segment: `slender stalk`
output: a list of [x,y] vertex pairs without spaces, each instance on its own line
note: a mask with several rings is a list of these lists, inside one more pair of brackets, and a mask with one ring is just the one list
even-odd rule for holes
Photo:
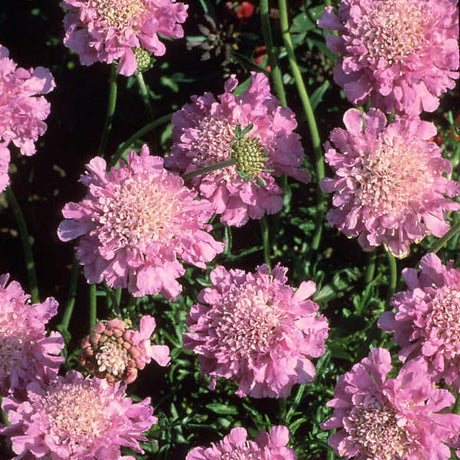
[[69,285],[68,299],[67,300],[62,320],[60,324],[61,330],[68,331],[68,329],[72,315],[75,303],[76,294],[79,271],[79,265],[75,256],[74,258],[71,273]]
[[277,54],[273,44],[269,13],[269,7],[268,0],[260,0],[260,10],[262,29],[264,40],[268,55],[268,59],[271,69],[271,76],[277,96],[280,100],[283,107],[287,106],[286,96],[282,79],[282,74],[277,57]]
[[368,263],[366,268],[365,277],[365,283],[367,286],[367,284],[371,283],[374,278],[375,271],[376,265],[377,254],[376,250],[374,250],[368,254]]
[[443,246],[447,244],[449,240],[455,236],[456,234],[460,233],[460,222],[452,226],[452,227],[449,231],[432,246],[428,252],[433,253],[437,253]]
[[95,284],[91,284],[89,288],[89,304],[90,310],[89,317],[90,327],[90,331],[91,331],[97,320],[97,285]]
[[453,413],[458,414],[460,414],[460,393],[457,392],[457,395],[453,410]]
[[[279,0],[280,20],[283,39],[287,54],[290,66],[308,123],[313,148],[315,156],[315,167],[318,184],[324,178],[325,174],[325,168],[319,133],[316,121],[305,84],[302,77],[295,55],[294,49],[289,31],[289,24],[287,6],[287,0]],[[322,222],[325,211],[325,197],[319,185],[317,191],[317,213],[315,231],[312,242],[312,247],[315,251],[319,248],[322,230]]]
[[11,187],[7,187],[6,192],[6,197],[13,213],[17,224],[22,244],[28,279],[31,298],[33,303],[39,303],[39,292],[34,261],[32,251],[29,232],[28,231],[25,219],[20,206]]
[[397,267],[395,258],[393,254],[388,250],[387,249],[386,254],[388,259],[390,274],[390,281],[388,287],[387,295],[386,300],[387,304],[389,303],[396,289],[398,275],[397,274]]
[[271,270],[271,266],[270,257],[271,250],[270,243],[269,228],[266,216],[263,216],[260,220],[261,231],[263,243],[264,254],[264,258],[265,262],[269,267],[270,271]]
[[230,226],[225,225],[224,230],[225,233],[224,240],[227,243],[224,252],[225,256],[231,255],[232,243],[232,231]]
[[118,68],[118,64],[114,62],[111,67],[111,72],[109,82],[109,95],[106,115],[104,129],[101,138],[98,150],[98,155],[104,156],[107,145],[108,139],[112,128],[113,118],[115,112],[117,96],[117,88]]
[[235,165],[236,161],[234,159],[230,159],[215,164],[203,167],[189,173],[182,175],[182,177],[185,181],[196,176],[202,175],[207,173],[210,172],[230,166]]
[[167,123],[171,120],[173,115],[172,113],[159,118],[152,122],[146,125],[137,131],[129,138],[119,146],[116,152],[110,160],[109,165],[114,166],[117,162],[125,150],[137,140],[143,137],[144,135],[157,127]]
[[147,87],[144,80],[142,72],[136,72],[136,76],[140,92],[141,95],[144,103],[145,108],[147,112],[149,119],[152,120],[154,119],[153,110],[150,101],[150,96],[149,96]]

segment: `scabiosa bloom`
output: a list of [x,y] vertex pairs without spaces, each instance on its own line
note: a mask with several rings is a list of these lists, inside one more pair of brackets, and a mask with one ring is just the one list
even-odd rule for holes
[[77,256],[84,269],[88,283],[99,283],[105,280],[109,286],[116,288],[127,288],[135,297],[162,292],[168,299],[176,299],[182,290],[177,280],[185,271],[178,258],[201,268],[223,250],[224,244],[216,241],[207,231],[212,228],[205,223],[213,214],[212,205],[206,200],[195,201],[196,194],[185,187],[181,178],[165,170],[162,158],[149,155],[149,148],[144,145],[139,156],[135,151],[128,152],[128,163],[122,162],[119,168],[111,168],[110,172],[106,172],[106,161],[96,156],[87,166],[87,173],[79,180],[89,188],[89,192],[80,203],[69,203],[63,208],[64,221],[59,225],[58,234],[62,242],[81,237],[77,250]]
[[198,354],[203,371],[211,376],[211,388],[215,387],[217,376],[233,379],[240,384],[236,395],[242,396],[286,398],[296,382],[302,384],[312,381],[315,375],[315,368],[309,358],[323,356],[328,332],[328,325],[325,316],[317,317],[318,305],[308,299],[316,290],[315,282],[302,282],[296,293],[291,286],[287,285],[286,269],[278,264],[270,273],[267,265],[259,266],[255,274],[237,270],[228,271],[220,265],[210,273],[213,286],[201,291],[198,300],[209,305],[196,304],[192,308],[188,318],[188,323],[191,332],[185,334],[184,347],[193,350]]
[[123,395],[125,387],[109,384],[105,379],[85,378],[77,371],[70,371],[63,377],[59,376],[48,385],[42,385],[38,382],[31,382],[27,388],[28,399],[22,402],[10,397],[3,400],[2,407],[8,416],[11,426],[3,428],[0,432],[11,438],[13,451],[21,458],[26,455],[32,455],[36,458],[46,457],[55,460],[101,460],[134,459],[134,457],[121,457],[120,446],[127,447],[143,454],[138,441],[148,439],[141,435],[157,422],[148,398],[138,403],[133,403],[131,399]]
[[[274,176],[286,174],[304,182],[308,182],[308,173],[300,168],[304,154],[299,135],[292,132],[297,126],[294,113],[288,108],[282,108],[278,100],[271,94],[267,77],[260,73],[253,73],[250,87],[239,97],[231,93],[239,83],[233,75],[225,84],[225,91],[217,101],[211,93],[205,93],[202,97],[192,96],[193,104],[188,104],[173,115],[173,144],[170,156],[166,157],[165,163],[168,168],[187,173],[234,158],[236,164],[192,178],[190,183],[197,188],[201,196],[205,197],[211,201],[217,213],[222,214],[221,221],[227,225],[242,226],[250,219],[259,219],[265,214],[275,214],[281,210],[283,190],[275,183]],[[241,138],[237,140],[238,129],[249,131]]]
[[450,228],[445,219],[445,212],[460,209],[460,205],[443,196],[454,197],[460,193],[460,184],[446,178],[443,173],[451,173],[452,167],[449,161],[441,157],[441,148],[429,141],[437,132],[433,124],[416,119],[400,118],[386,126],[385,114],[372,108],[366,116],[356,109],[349,109],[344,116],[345,130],[337,128],[332,131],[330,138],[335,148],[327,141],[325,145],[326,160],[335,172],[335,178],[325,178],[320,185],[326,193],[335,193],[332,204],[336,207],[328,212],[328,222],[350,237],[359,237],[358,241],[365,250],[370,250],[383,243],[397,258],[408,255],[410,243],[420,241],[424,236],[432,234],[441,238]]
[[12,142],[20,151],[23,155],[32,156],[36,151],[34,143],[45,133],[47,127],[44,121],[50,113],[50,105],[44,97],[40,95],[49,93],[55,86],[52,75],[47,69],[40,67],[28,70],[18,67],[14,61],[10,59],[8,49],[0,45],[0,192],[4,190],[9,183],[7,174],[10,157],[7,146]]
[[138,67],[137,54],[146,50],[157,56],[165,55],[166,47],[159,39],[159,34],[171,38],[182,38],[184,34],[181,24],[187,19],[187,6],[174,0],[63,0],[62,5],[68,12],[63,20],[66,31],[64,42],[66,46],[80,55],[80,60],[83,65],[91,65],[97,61],[111,63],[115,60],[120,60],[119,73],[128,76],[134,74]]
[[393,0],[389,1],[373,0],[343,0],[336,15],[329,6],[318,22],[320,27],[338,31],[338,35],[329,35],[326,40],[329,48],[340,55],[334,73],[334,79],[344,90],[349,100],[356,104],[362,105],[370,98],[373,106],[390,113],[394,110],[398,113],[417,115],[423,110],[432,112],[438,108],[440,95],[455,86],[455,80],[458,76],[459,57],[458,42],[458,13],[456,0]]
[[453,385],[458,391],[460,387],[460,327],[459,323],[460,313],[460,270],[454,269],[451,261],[445,266],[435,254],[427,254],[421,261],[420,265],[421,273],[419,278],[415,269],[403,269],[403,275],[409,290],[396,293],[392,299],[392,304],[396,309],[396,313],[388,312],[383,313],[378,323],[379,327],[387,332],[394,333],[395,342],[403,348],[398,355],[403,362],[410,357],[422,357],[427,361],[429,371],[433,373],[437,379],[444,377],[447,383]]
[[83,339],[82,344],[83,351],[80,357],[83,364],[99,378],[106,378],[110,384],[120,380],[126,383],[131,383],[137,378],[138,370],[142,370],[153,358],[159,365],[166,366],[169,362],[169,347],[162,345],[151,345],[150,340],[152,334],[155,329],[155,319],[149,315],[145,315],[140,319],[140,331],[127,328],[127,323],[119,319],[113,319],[106,323],[100,322],[94,326],[91,335]]
[[456,399],[446,390],[437,388],[433,385],[424,360],[412,360],[405,364],[395,379],[385,379],[392,368],[390,352],[381,348],[372,349],[370,356],[354,366],[351,371],[340,377],[334,395],[328,406],[334,408],[334,415],[321,426],[325,429],[340,429],[329,437],[329,443],[340,456],[346,458],[385,460],[446,460],[450,458],[450,449],[446,444],[456,443],[460,426],[460,415],[439,412],[453,404]]
[[212,443],[211,447],[207,448],[202,447],[198,447],[194,449],[187,454],[186,460],[214,460],[231,459],[278,460],[296,460],[297,458],[294,451],[286,446],[289,441],[289,430],[284,426],[276,426],[271,429],[270,433],[263,431],[258,435],[256,441],[247,440],[247,433],[246,429],[239,427],[232,429],[229,435],[225,437],[217,444]]
[[34,380],[51,378],[56,375],[64,358],[58,356],[64,346],[64,340],[58,332],[51,332],[47,337],[45,329],[46,324],[57,312],[58,303],[52,298],[47,298],[43,303],[31,304],[29,295],[25,294],[18,282],[13,281],[8,284],[9,275],[1,275],[0,280],[0,395],[4,396],[15,391],[24,389],[29,382]]

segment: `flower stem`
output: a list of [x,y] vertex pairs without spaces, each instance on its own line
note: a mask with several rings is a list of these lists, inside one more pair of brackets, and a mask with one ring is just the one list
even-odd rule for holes
[[70,322],[74,307],[76,295],[78,278],[79,272],[79,265],[78,261],[74,255],[69,285],[68,300],[67,300],[62,320],[60,324],[60,330],[67,332]]
[[271,266],[270,257],[271,250],[270,243],[269,228],[266,216],[263,216],[260,220],[261,231],[263,243],[264,255],[264,259],[270,270],[271,270]]
[[431,253],[437,253],[443,246],[447,244],[450,239],[454,237],[457,233],[460,233],[460,222],[456,224],[448,231],[450,232],[447,233],[432,246],[428,252]]
[[453,410],[453,413],[458,414],[460,414],[460,393],[457,392],[457,395]]
[[109,165],[114,166],[117,162],[125,150],[137,140],[143,137],[144,135],[157,127],[167,123],[172,119],[173,113],[172,113],[159,118],[152,122],[146,125],[134,133],[134,134],[121,144],[119,146],[116,152],[110,160]]
[[33,303],[39,303],[39,292],[35,268],[30,239],[30,237],[22,210],[11,187],[7,187],[6,192],[6,197],[14,215],[18,228],[22,244],[28,279],[31,298]]
[[277,57],[277,54],[273,44],[269,13],[269,7],[268,0],[260,0],[260,10],[262,29],[264,40],[268,55],[268,59],[271,69],[271,75],[277,97],[279,98],[283,107],[287,106],[286,96],[282,79],[282,74]]
[[91,331],[97,320],[97,285],[95,284],[91,284],[89,288],[89,304],[90,310],[89,314],[90,330]]
[[143,100],[146,111],[149,119],[152,120],[154,119],[153,110],[151,105],[147,87],[144,80],[142,72],[136,72],[136,76],[140,92],[141,95]]
[[388,287],[386,300],[387,304],[389,303],[396,289],[397,281],[397,267],[395,258],[393,254],[388,250],[386,252],[388,260],[390,273],[390,281]]
[[224,230],[225,234],[224,241],[226,242],[226,246],[224,252],[225,256],[231,255],[232,243],[232,230],[230,226],[226,225],[225,224]]
[[210,172],[230,166],[235,165],[236,161],[234,159],[230,159],[215,164],[203,167],[189,173],[182,175],[183,180],[185,181],[196,176],[202,175],[207,173]]
[[118,65],[116,62],[112,62],[111,71],[109,82],[109,96],[105,121],[104,129],[101,138],[97,154],[100,156],[104,156],[112,126],[113,118],[115,112],[117,96],[117,87],[118,69]]
[[[310,101],[295,55],[294,49],[289,31],[289,24],[287,8],[287,0],[279,0],[280,20],[283,39],[287,54],[290,66],[302,104],[308,123],[313,148],[315,156],[315,167],[318,184],[325,176],[325,168],[319,133],[313,110]],[[315,227],[315,231],[312,242],[312,249],[317,250],[320,245],[322,230],[322,222],[325,211],[325,198],[321,189],[318,185],[317,192],[317,213]]]
[[374,250],[368,254],[368,263],[366,268],[365,277],[365,284],[367,285],[372,282],[374,278],[376,263],[377,254],[376,250]]

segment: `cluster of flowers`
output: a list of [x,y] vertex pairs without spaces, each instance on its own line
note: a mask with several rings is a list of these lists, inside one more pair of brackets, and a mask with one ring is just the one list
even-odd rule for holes
[[[395,0],[384,2],[377,0],[343,0],[335,14],[329,6],[318,22],[320,27],[337,31],[337,35],[329,35],[326,42],[331,50],[340,54],[334,72],[334,79],[344,90],[349,100],[356,104],[370,103],[372,107],[366,115],[355,109],[348,110],[344,117],[345,130],[337,128],[332,131],[330,139],[325,145],[327,161],[335,173],[334,178],[325,178],[321,185],[326,193],[334,193],[333,202],[334,208],[328,212],[328,222],[350,237],[357,237],[364,250],[370,250],[382,244],[397,257],[405,257],[409,252],[409,243],[418,242],[427,235],[443,236],[450,228],[445,219],[447,211],[460,210],[460,205],[444,197],[457,197],[460,193],[460,184],[444,177],[452,171],[451,163],[441,156],[442,149],[435,144],[436,129],[434,124],[419,120],[422,110],[433,111],[439,106],[439,95],[454,87],[459,64],[458,35],[458,12],[455,0]],[[387,123],[385,113],[394,113],[395,120]]]

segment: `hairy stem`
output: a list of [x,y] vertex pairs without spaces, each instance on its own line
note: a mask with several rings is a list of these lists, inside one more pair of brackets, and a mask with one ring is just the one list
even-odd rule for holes
[[110,133],[112,128],[113,118],[115,112],[117,97],[117,88],[118,68],[118,64],[114,62],[111,67],[111,72],[109,82],[109,95],[106,115],[104,129],[101,138],[97,154],[100,156],[104,156],[108,141]]
[[7,187],[6,192],[6,197],[10,206],[16,221],[18,228],[23,250],[31,298],[33,303],[39,303],[39,292],[34,261],[31,246],[30,237],[22,210],[11,187]]

